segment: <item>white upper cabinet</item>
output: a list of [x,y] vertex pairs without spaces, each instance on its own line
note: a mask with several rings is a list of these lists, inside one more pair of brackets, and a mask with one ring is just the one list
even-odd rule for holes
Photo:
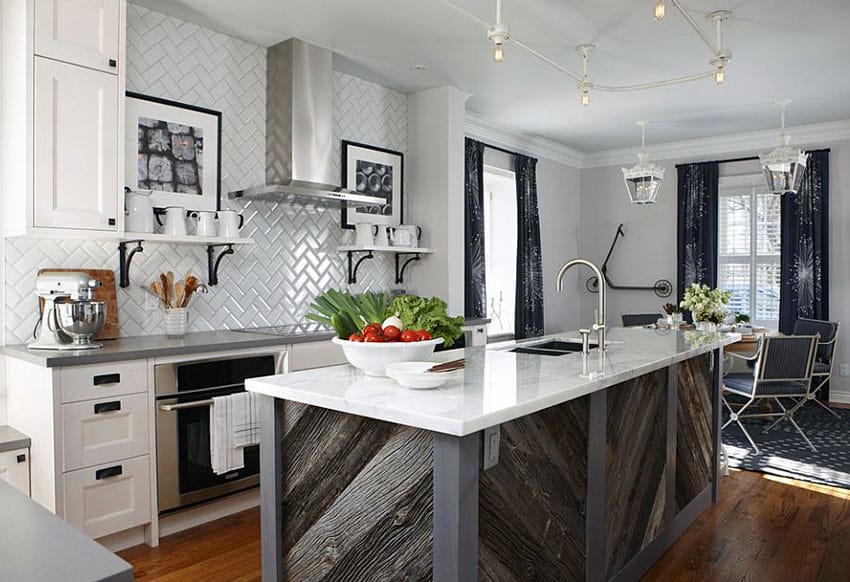
[[118,82],[114,76],[48,59],[36,57],[35,70],[35,117],[34,134],[35,156],[34,189],[34,227],[117,231],[118,201],[117,189],[119,156],[118,109]]
[[119,0],[35,0],[35,30],[34,47],[37,55],[117,74],[119,64],[119,56],[121,16]]

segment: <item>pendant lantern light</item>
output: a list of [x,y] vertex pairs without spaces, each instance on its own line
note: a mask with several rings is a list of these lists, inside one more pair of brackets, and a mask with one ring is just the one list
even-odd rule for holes
[[638,205],[652,204],[656,202],[659,189],[664,177],[665,169],[649,161],[649,156],[645,149],[645,135],[646,121],[640,121],[636,123],[641,127],[641,149],[638,155],[638,163],[631,168],[622,168],[625,183],[631,202]]
[[779,146],[769,153],[759,155],[760,160],[769,191],[775,194],[793,193],[795,194],[799,191],[805,171],[809,155],[803,151],[790,146],[790,136],[786,131],[786,108],[792,102],[789,100],[777,102],[781,111],[781,132],[779,138]]

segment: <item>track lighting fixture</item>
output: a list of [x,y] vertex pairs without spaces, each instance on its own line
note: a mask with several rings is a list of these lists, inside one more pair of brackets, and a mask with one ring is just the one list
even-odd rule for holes
[[496,0],[496,23],[488,29],[488,37],[494,44],[493,58],[498,64],[504,61],[504,45],[510,38],[510,32],[508,27],[502,23],[502,0]]
[[654,17],[656,21],[660,21],[664,19],[666,15],[666,5],[664,0],[657,0],[654,11]]

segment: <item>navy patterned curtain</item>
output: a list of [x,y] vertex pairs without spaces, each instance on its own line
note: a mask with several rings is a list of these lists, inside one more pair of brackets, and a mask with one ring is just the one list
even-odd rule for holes
[[717,286],[717,248],[719,167],[717,162],[678,165],[678,229],[677,238],[678,260],[678,298],[683,299],[685,288],[696,282],[706,284],[713,288]]
[[543,289],[542,260],[537,195],[536,172],[537,159],[519,154],[515,154],[518,226],[515,318],[515,337],[519,339],[543,335]]
[[796,194],[783,194],[781,204],[781,260],[780,331],[787,334],[793,332],[795,322],[798,317],[825,320],[829,319],[828,270],[828,252],[829,150],[811,151],[800,191]]
[[485,274],[484,207],[483,164],[484,144],[466,137],[465,145],[465,316],[469,318],[486,318],[486,283]]

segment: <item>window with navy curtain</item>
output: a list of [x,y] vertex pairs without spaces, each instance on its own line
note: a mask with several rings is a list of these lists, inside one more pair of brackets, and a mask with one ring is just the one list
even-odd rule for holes
[[782,234],[781,259],[780,332],[792,334],[796,319],[800,317],[823,320],[829,319],[828,241],[829,237],[828,210],[829,196],[829,150],[811,151],[800,191],[796,194],[787,193],[782,195],[781,212],[781,230]]
[[485,222],[484,211],[484,143],[466,137],[465,144],[465,311],[466,318],[486,318],[485,242],[484,235]]
[[515,154],[516,171],[518,236],[515,317],[515,337],[519,339],[543,335],[544,320],[543,313],[543,291],[542,258],[537,193],[536,171],[537,159],[519,154]]
[[678,165],[678,227],[677,238],[678,260],[678,298],[683,299],[685,288],[696,282],[706,284],[713,289],[717,284],[717,255],[719,164],[714,162]]

